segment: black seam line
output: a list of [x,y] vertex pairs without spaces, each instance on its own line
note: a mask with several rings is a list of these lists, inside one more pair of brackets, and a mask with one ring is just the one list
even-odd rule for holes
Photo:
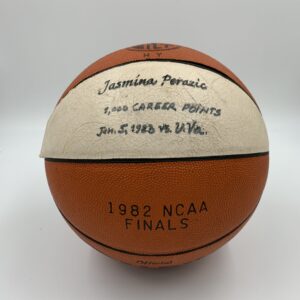
[[80,230],[69,221],[60,210],[59,210],[61,214],[68,224],[76,230],[86,238],[97,244],[106,248],[112,250],[126,254],[130,255],[143,256],[152,257],[150,256],[156,257],[171,256],[180,255],[196,251],[210,246],[218,242],[227,237],[231,234],[238,229],[248,221],[254,212],[257,206],[256,206],[252,212],[236,227],[232,230],[226,234],[215,240],[206,244],[195,248],[177,252],[171,253],[150,254],[140,253],[133,252],[117,248],[110,246],[98,241],[87,235]]
[[124,158],[104,159],[76,159],[54,158],[50,158],[46,157],[45,160],[49,162],[55,162],[78,163],[148,163],[167,162],[190,161],[214,160],[223,160],[230,159],[247,158],[265,156],[269,154],[269,152],[261,152],[259,153],[240,154],[230,155],[215,156],[193,157],[189,157],[167,158],[142,158],[140,159],[136,158],[128,159]]
[[260,112],[259,106],[251,95],[247,93],[247,91],[241,86],[227,75],[224,73],[220,72],[220,71],[206,65],[187,60],[167,59],[140,59],[142,60],[136,59],[138,60],[134,60],[127,62],[122,63],[106,68],[91,75],[78,82],[75,86],[70,89],[70,90],[64,97],[60,99],[58,104],[68,95],[70,91],[77,87],[79,85],[86,80],[95,76],[105,71],[115,68],[123,66],[128,64],[140,62],[158,61],[159,62],[172,62],[185,64],[194,66],[211,71],[215,73],[220,75],[233,83],[237,86],[248,95],[255,105]]
[[178,45],[179,46],[174,46],[169,48],[159,49],[135,49],[133,45],[133,47],[126,48],[124,49],[128,51],[139,52],[157,52],[161,51],[161,52],[173,50],[183,47]]

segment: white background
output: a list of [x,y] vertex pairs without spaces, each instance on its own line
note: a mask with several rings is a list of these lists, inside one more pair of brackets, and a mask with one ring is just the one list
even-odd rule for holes
[[[299,143],[300,29],[300,1],[215,1],[167,1],[159,0],[137,1],[82,1],[0,0],[0,299],[190,299],[300,299],[300,221],[299,180],[300,176]],[[91,62],[114,50],[146,42],[166,42],[185,45],[205,52],[218,59],[235,72],[250,89],[260,106],[268,128],[270,140],[270,171],[267,185],[258,209],[246,227],[227,245],[213,254],[197,262],[176,268],[155,270],[135,268],[112,260],[94,251],[73,234],[56,209],[48,188],[44,171],[43,160],[38,158],[46,121],[60,95],[73,78]]]

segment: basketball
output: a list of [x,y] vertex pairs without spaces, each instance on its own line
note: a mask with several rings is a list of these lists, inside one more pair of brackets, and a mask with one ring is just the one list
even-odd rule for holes
[[89,245],[107,256],[132,265],[155,268],[175,266],[196,260],[213,252],[225,244],[239,232],[252,216],[260,200],[266,181],[268,172],[269,150],[267,133],[261,112],[255,99],[240,79],[220,62],[205,54],[187,47],[168,44],[150,43],[118,50],[96,61],[79,74],[67,88],[57,103],[47,123],[40,157],[44,158],[47,178],[51,193],[60,213],[72,230]]

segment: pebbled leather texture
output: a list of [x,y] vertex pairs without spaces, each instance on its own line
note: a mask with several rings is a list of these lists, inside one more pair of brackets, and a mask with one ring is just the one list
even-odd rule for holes
[[[133,265],[148,267],[160,267],[173,266],[189,262],[211,253],[229,241],[248,221],[258,204],[266,182],[269,158],[268,149],[260,153],[251,153],[246,151],[236,152],[237,144],[233,142],[231,156],[199,157],[186,159],[182,158],[166,160],[155,159],[149,160],[152,156],[132,157],[128,160],[120,161],[120,157],[112,156],[113,160],[89,160],[84,158],[85,149],[91,145],[83,142],[83,160],[76,156],[71,159],[56,159],[59,157],[45,155],[46,174],[51,192],[58,208],[72,229],[85,241],[94,248],[108,256]],[[133,62],[151,60],[177,61],[207,68],[221,74],[239,86],[253,101],[259,109],[249,90],[230,70],[216,60],[198,51],[177,45],[153,43],[131,47],[114,52],[96,61],[79,74],[65,91],[57,104],[57,108],[62,108],[59,104],[69,92],[82,82],[96,74],[114,67]],[[51,143],[56,134],[50,136],[50,145],[56,147],[57,143]],[[65,128],[62,121],[59,129],[63,133]],[[243,122],[240,126],[248,127],[250,123]],[[193,156],[188,153],[183,157]],[[73,117],[68,115],[66,121]],[[244,113],[248,109],[243,106]],[[101,116],[96,120],[101,122]]]
[[[167,265],[174,265],[194,260],[215,250],[232,237],[244,224],[256,208],[264,187],[268,170],[268,154],[250,157],[180,161],[146,162],[65,162],[45,160],[48,181],[54,199],[60,211],[78,235],[95,248],[106,254],[128,263],[156,267]],[[148,226],[142,226],[145,219]],[[152,224],[151,231],[148,225]],[[141,258],[144,263],[138,262]]]
[[[229,78],[239,86],[255,101],[250,92],[244,84],[234,73],[221,63],[208,55],[196,50],[186,47],[177,45],[161,44],[155,43],[157,44],[145,44],[140,46],[144,48],[140,50],[134,50],[134,47],[126,48],[118,50],[103,57],[91,64],[76,77],[64,92],[60,99],[60,102],[66,94],[78,84],[87,78],[102,71],[118,65],[121,65],[130,62],[148,60],[171,60],[187,62],[205,66],[223,74]],[[156,47],[155,52],[153,49],[147,50],[148,46]]]

